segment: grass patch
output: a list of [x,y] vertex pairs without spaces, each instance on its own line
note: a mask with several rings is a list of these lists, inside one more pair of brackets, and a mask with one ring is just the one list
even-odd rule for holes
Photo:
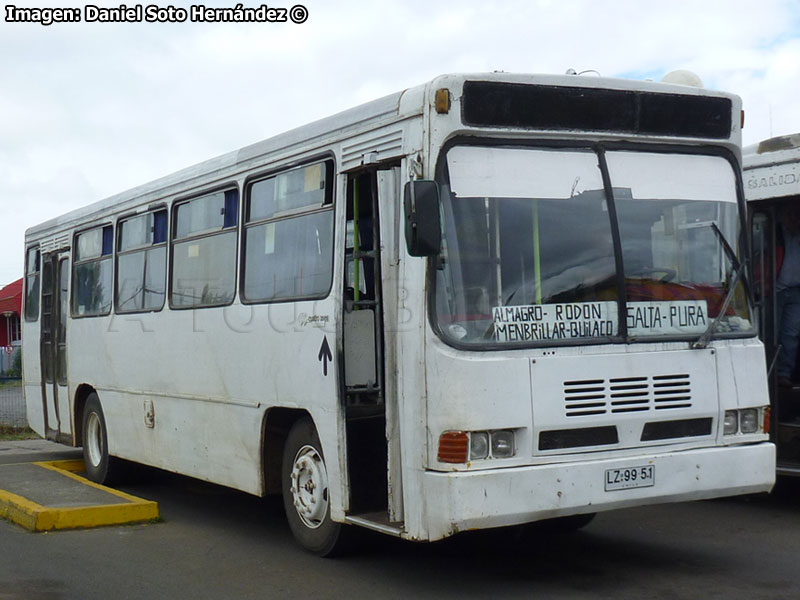
[[39,436],[34,431],[27,427],[15,427],[4,425],[0,425],[0,441],[14,441],[34,439],[39,439]]

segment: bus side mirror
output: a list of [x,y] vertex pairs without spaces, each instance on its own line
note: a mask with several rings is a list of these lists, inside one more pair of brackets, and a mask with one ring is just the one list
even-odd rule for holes
[[417,257],[433,256],[439,253],[441,244],[440,210],[439,203],[439,189],[436,181],[426,180],[416,180],[406,183],[404,191],[405,231],[407,248],[409,255]]

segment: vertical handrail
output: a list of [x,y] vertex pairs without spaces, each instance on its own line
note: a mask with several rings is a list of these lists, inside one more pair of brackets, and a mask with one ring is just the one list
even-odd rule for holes
[[535,300],[536,304],[542,304],[541,268],[539,218],[538,203],[538,199],[534,200],[533,211],[533,221],[534,265],[535,287]]
[[379,205],[377,173],[371,177],[372,185],[371,193],[372,203],[373,250],[374,254],[373,263],[373,294],[375,302],[374,311],[375,350],[377,390],[382,402],[385,400],[384,385],[384,347],[383,312],[382,267],[381,262],[382,254],[380,250],[381,245]]
[[[359,195],[358,176],[353,178],[353,228],[354,234],[353,249],[354,271],[354,301],[357,302],[360,300],[360,243],[359,220]],[[358,310],[358,305],[354,305],[354,310]]]

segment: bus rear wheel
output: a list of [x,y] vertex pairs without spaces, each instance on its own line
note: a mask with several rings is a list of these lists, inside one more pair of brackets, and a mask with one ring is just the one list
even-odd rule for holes
[[285,442],[282,465],[283,503],[290,529],[298,543],[306,550],[319,556],[332,556],[341,552],[344,544],[344,525],[332,521],[330,515],[330,497],[326,464],[317,432],[311,418],[303,418],[293,425]]
[[87,398],[82,419],[83,427],[83,453],[87,477],[92,481],[100,484],[109,485],[113,482],[117,473],[116,460],[108,454],[108,437],[105,419],[98,396],[93,392]]

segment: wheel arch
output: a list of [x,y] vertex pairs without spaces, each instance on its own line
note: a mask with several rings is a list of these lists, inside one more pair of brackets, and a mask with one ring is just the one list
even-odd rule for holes
[[281,407],[274,407],[267,410],[262,423],[261,446],[263,489],[263,495],[278,494],[282,493],[281,469],[284,446],[290,430],[295,422],[303,418],[313,419],[307,410]]
[[83,415],[86,402],[89,395],[96,392],[93,386],[83,383],[78,386],[75,395],[73,413],[74,432],[73,441],[73,446],[83,446]]

